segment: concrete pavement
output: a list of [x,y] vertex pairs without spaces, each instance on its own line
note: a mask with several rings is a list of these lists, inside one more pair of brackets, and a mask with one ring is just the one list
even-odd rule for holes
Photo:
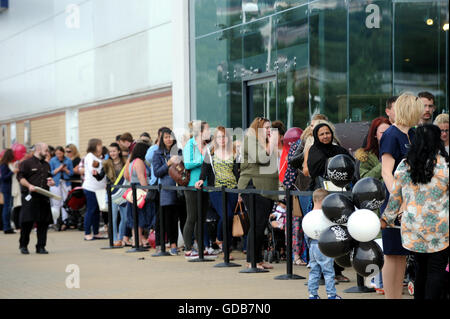
[[[84,241],[82,232],[75,230],[60,232],[49,230],[47,248],[49,255],[39,255],[35,253],[36,233],[32,233],[29,247],[30,255],[21,255],[18,249],[19,234],[6,235],[0,232],[0,298],[56,298],[60,299],[89,298],[137,298],[180,299],[190,298],[209,299],[247,298],[258,299],[308,299],[306,280],[274,280],[275,276],[286,273],[286,263],[272,264],[275,268],[267,273],[248,274],[238,273],[244,267],[228,268],[215,268],[214,265],[222,261],[223,255],[219,255],[216,261],[201,263],[187,262],[184,256],[150,257],[156,251],[152,248],[150,252],[126,253],[129,248],[106,250],[100,248],[109,246],[107,240]],[[355,272],[351,269],[345,269],[344,274],[351,279],[351,283],[341,283],[336,286],[339,295],[346,299],[385,299],[375,293],[367,293],[347,294],[342,291],[356,285]],[[79,272],[79,280],[80,288],[67,288],[66,282],[74,284],[73,278],[76,273],[73,269],[66,272],[67,265],[77,265]],[[294,266],[294,273],[308,278],[308,269],[304,266]],[[245,255],[234,250],[235,263],[245,265]],[[320,298],[326,298],[325,287],[321,285],[319,292]],[[404,299],[412,298],[406,293]]]

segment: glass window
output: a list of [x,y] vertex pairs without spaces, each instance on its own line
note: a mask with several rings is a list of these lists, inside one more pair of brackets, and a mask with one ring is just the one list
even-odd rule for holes
[[391,3],[386,1],[356,0],[352,0],[349,4],[349,92],[348,100],[349,106],[349,116],[352,121],[370,121],[375,118],[384,114],[385,106],[385,102],[392,94],[392,65],[391,61],[392,47],[391,42],[392,26]]
[[28,147],[32,146],[31,145],[31,128],[30,121],[28,120],[24,122],[24,145]]
[[326,115],[330,121],[335,123],[344,122],[347,117],[347,28],[346,24],[347,18],[347,12],[344,1],[334,0],[322,0],[313,2],[309,5],[310,13],[310,95],[311,109],[313,113],[319,112]]
[[446,32],[443,28],[444,23],[448,23],[448,1],[419,1],[403,2],[394,3],[394,84],[395,93],[399,94],[405,91],[410,91],[416,94],[421,91],[428,91],[437,97],[435,103],[438,109],[435,115],[446,107],[447,84],[446,69],[448,44],[446,44]]
[[308,93],[309,89],[308,68],[309,53],[308,36],[308,23],[307,6],[301,6],[301,7],[281,13],[276,16],[276,45],[278,80],[278,104],[276,118],[284,122],[287,128],[296,127],[305,128],[309,119],[309,108]]
[[9,145],[12,145],[17,142],[16,129],[16,123],[14,122],[13,121],[10,125],[10,142],[11,144]]

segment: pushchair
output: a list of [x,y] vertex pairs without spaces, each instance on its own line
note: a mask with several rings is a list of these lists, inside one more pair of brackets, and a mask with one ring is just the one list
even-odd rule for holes
[[76,187],[70,191],[65,201],[64,202],[63,206],[68,213],[69,217],[67,221],[67,226],[76,228],[81,231],[85,230],[84,229],[84,216],[86,205],[86,198],[82,187]]
[[[276,217],[269,217],[269,218],[265,232],[266,237],[266,241],[264,247],[264,262],[274,263],[272,262],[278,263],[281,261],[286,259],[286,253],[285,226],[284,222],[286,217],[284,216],[277,220],[283,224],[283,228],[273,227],[272,222],[276,220]],[[276,211],[277,203],[274,206],[274,211]]]

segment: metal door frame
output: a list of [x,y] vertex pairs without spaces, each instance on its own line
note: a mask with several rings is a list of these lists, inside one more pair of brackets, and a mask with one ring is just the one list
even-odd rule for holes
[[250,110],[251,106],[251,97],[250,90],[252,86],[269,82],[275,81],[275,87],[276,97],[275,95],[276,103],[276,113],[278,117],[278,74],[275,70],[270,72],[268,72],[257,74],[253,74],[242,78],[242,128],[244,129],[248,128],[250,124],[253,119],[249,119]]

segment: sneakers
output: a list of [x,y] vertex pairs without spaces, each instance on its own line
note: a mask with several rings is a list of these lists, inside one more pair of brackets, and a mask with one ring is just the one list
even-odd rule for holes
[[317,295],[309,295],[309,299],[319,299],[321,298]]
[[204,252],[204,256],[212,256],[217,255],[217,253],[213,248],[209,247],[205,249]]
[[178,255],[178,251],[177,248],[172,248],[169,250],[169,254],[172,256],[176,256]]
[[185,252],[185,258],[188,259],[195,259],[199,257],[198,254],[199,253],[195,250],[193,249],[189,252]]
[[343,299],[343,298],[337,295],[333,295],[335,296],[328,296],[328,299]]
[[216,253],[215,254],[215,250],[210,247],[206,249],[205,248],[203,255],[204,257],[209,259],[213,259],[218,257]]

